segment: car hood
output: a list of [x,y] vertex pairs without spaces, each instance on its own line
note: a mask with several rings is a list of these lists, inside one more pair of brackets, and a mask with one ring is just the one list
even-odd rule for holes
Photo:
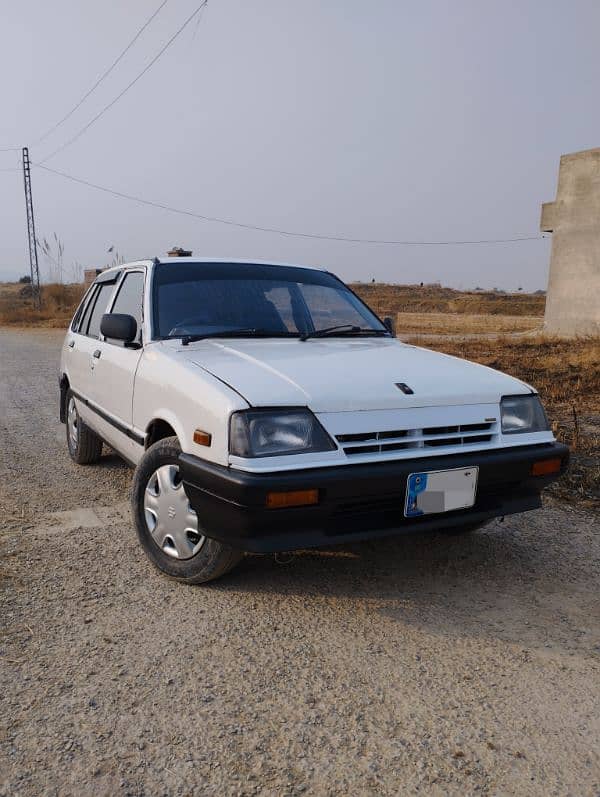
[[[169,341],[164,344],[176,348],[176,355],[207,371],[239,393],[251,406],[308,406],[315,412],[329,412],[490,403],[498,403],[502,395],[531,392],[531,388],[520,381],[490,368],[426,349],[404,344],[394,339],[338,339],[310,339],[304,343],[298,339],[208,340],[200,341],[184,347],[178,342]],[[407,385],[414,393],[406,395],[398,386],[398,382]]]

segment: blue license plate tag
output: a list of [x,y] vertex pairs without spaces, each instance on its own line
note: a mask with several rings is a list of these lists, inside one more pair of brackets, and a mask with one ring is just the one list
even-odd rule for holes
[[474,505],[475,501],[478,476],[478,466],[474,467],[415,473],[408,475],[404,516],[411,517],[448,512],[454,510],[470,508]]

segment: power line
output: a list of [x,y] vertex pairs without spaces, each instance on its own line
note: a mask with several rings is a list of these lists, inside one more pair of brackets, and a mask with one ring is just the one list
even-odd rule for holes
[[64,117],[51,127],[32,144],[37,145],[44,140],[69,118],[95,90],[117,65],[131,48],[143,32],[158,14],[169,0],[164,0],[150,17],[146,21],[123,50],[92,86]]
[[204,0],[192,13],[139,74],[108,104],[81,129],[70,139],[40,161],[40,164],[45,162],[73,143],[78,139],[107,111],[118,102],[156,62],[193,19],[207,4],[209,0]]
[[208,222],[217,223],[238,228],[292,237],[351,243],[409,246],[437,246],[460,245],[514,243],[523,241],[542,240],[542,235],[524,236],[502,239],[462,240],[422,241],[394,240],[354,238],[344,236],[306,233],[254,225],[223,218],[203,215],[192,211],[176,208],[165,204],[117,191],[65,173],[37,162],[32,165],[71,181],[127,200]]

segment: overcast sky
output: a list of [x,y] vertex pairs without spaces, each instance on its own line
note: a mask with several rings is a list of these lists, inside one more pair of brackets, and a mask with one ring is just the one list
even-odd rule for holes
[[[107,187],[205,215],[300,232],[395,240],[448,240],[506,238],[538,234],[541,202],[554,199],[559,158],[563,153],[600,146],[600,103],[598,99],[600,8],[599,0],[302,0],[209,0],[208,6],[143,77],[77,141],[46,162],[47,166]],[[48,238],[55,232],[64,240],[66,268],[74,259],[89,267],[108,263],[111,244],[129,260],[164,253],[171,245],[183,245],[203,256],[271,259],[328,266],[343,278],[397,282],[436,281],[458,287],[545,288],[550,248],[549,239],[497,245],[409,247],[344,243],[288,237],[225,226],[134,204],[35,169],[32,176],[38,233]],[[36,147],[33,142],[76,103],[159,5],[161,0],[27,1],[0,0],[2,33],[0,147],[30,144],[32,161],[41,160],[75,134],[146,65],[201,1],[169,0],[115,70],[68,121]],[[22,174],[0,170],[0,280],[29,273]],[[0,153],[0,169],[18,165],[19,153]]]

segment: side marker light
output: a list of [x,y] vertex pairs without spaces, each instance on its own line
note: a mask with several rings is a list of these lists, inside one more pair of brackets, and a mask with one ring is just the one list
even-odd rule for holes
[[316,488],[311,490],[276,492],[268,492],[266,499],[266,507],[270,509],[311,505],[317,504],[319,500],[319,492]]
[[531,467],[531,475],[538,476],[550,475],[559,472],[561,468],[561,461],[558,457],[553,459],[551,459],[535,462]]

